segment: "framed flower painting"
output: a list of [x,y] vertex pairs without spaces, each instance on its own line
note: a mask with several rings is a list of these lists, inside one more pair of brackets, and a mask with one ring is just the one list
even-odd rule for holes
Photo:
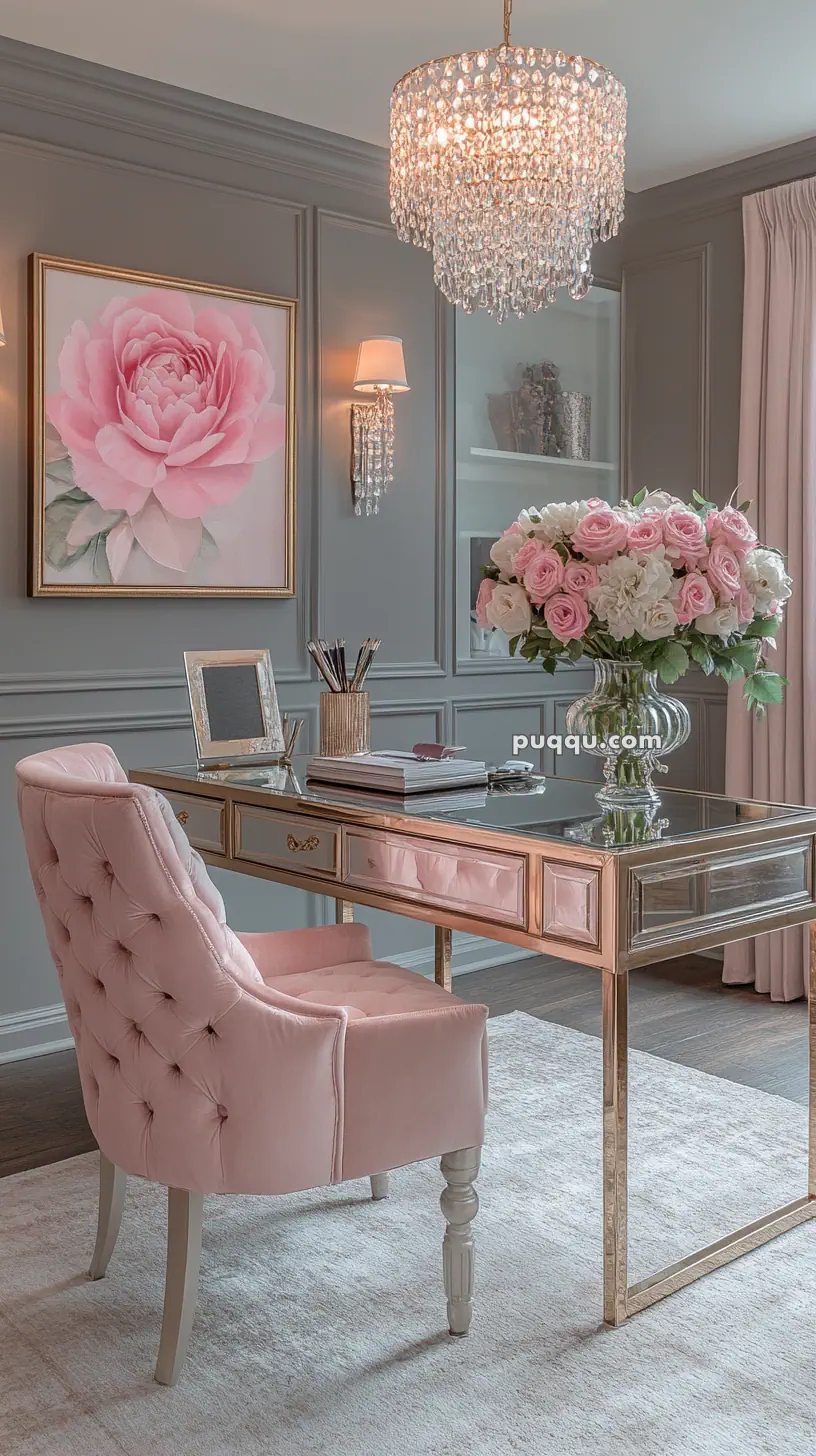
[[31,380],[31,594],[66,596],[294,596],[295,301],[34,254],[31,259],[32,316]]

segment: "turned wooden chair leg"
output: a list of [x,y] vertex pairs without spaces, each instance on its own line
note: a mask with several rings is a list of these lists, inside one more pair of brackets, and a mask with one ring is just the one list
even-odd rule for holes
[[178,1379],[186,1355],[196,1307],[200,1261],[203,1215],[203,1194],[181,1189],[168,1188],[168,1228],[166,1276],[162,1332],[154,1379],[163,1385],[174,1385]]
[[472,1221],[478,1212],[479,1202],[473,1183],[479,1171],[481,1149],[468,1148],[443,1155],[440,1168],[447,1183],[440,1197],[440,1205],[447,1223],[443,1243],[443,1270],[449,1328],[451,1335],[466,1335],[472,1319],[474,1270],[474,1243],[472,1235]]
[[371,1189],[371,1195],[373,1200],[381,1200],[388,1197],[390,1189],[390,1184],[389,1173],[383,1173],[372,1175],[370,1179]]
[[97,1236],[89,1271],[89,1279],[98,1280],[104,1277],[116,1244],[121,1225],[127,1182],[126,1174],[100,1153],[99,1178],[99,1198]]

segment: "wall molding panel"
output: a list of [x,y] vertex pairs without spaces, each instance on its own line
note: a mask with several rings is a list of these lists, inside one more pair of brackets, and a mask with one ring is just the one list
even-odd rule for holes
[[63,1002],[42,1006],[26,1012],[0,1015],[0,1064],[20,1060],[47,1053],[66,1050],[74,1046]]
[[693,487],[705,496],[709,496],[711,411],[710,398],[710,301],[711,249],[707,241],[681,249],[674,249],[627,261],[623,266],[624,360],[622,383],[622,495],[629,497],[644,486],[659,481],[661,486],[687,497]]

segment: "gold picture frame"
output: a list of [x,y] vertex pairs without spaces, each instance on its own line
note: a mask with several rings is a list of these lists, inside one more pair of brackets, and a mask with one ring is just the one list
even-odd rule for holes
[[[39,254],[30,255],[29,430],[30,596],[168,597],[291,597],[295,596],[296,300],[244,290]],[[134,367],[134,350],[149,350],[153,304],[158,308],[158,333],[165,331],[171,343],[163,353],[153,326],[153,353]],[[185,411],[196,415],[186,440],[177,445]],[[124,313],[136,320],[129,338],[121,320]]]
[[284,737],[269,649],[185,651],[184,659],[197,757],[200,769],[219,763],[228,766],[279,757],[284,751]]

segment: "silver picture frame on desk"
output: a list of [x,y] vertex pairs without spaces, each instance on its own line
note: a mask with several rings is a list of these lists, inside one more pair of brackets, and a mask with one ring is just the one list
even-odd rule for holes
[[184,657],[198,767],[231,766],[280,758],[284,751],[284,736],[269,649],[186,651]]

